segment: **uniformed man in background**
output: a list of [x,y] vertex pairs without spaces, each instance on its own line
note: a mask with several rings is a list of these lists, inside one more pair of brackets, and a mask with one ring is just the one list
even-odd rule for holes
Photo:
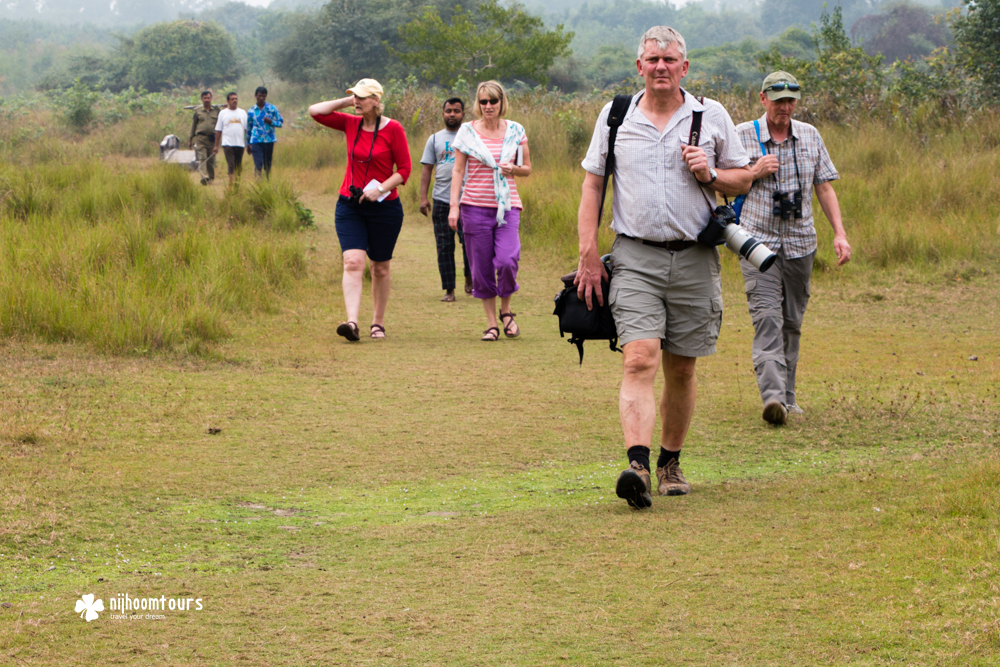
[[215,172],[215,157],[213,150],[215,139],[215,129],[218,119],[219,107],[212,104],[212,92],[207,90],[201,93],[202,108],[195,108],[189,142],[189,149],[195,149],[202,185],[207,185],[214,180]]

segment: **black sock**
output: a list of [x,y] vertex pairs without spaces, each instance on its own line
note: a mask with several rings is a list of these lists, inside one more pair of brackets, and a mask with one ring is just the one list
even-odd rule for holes
[[627,450],[627,454],[629,462],[635,461],[645,468],[648,472],[650,469],[649,462],[650,448],[642,446],[633,446]]
[[680,451],[672,452],[661,447],[659,457],[658,455],[657,467],[660,468],[664,467],[672,460],[676,460],[679,464]]

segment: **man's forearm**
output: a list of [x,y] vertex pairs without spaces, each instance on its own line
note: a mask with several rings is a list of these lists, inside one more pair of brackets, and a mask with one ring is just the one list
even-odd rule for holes
[[422,170],[419,190],[419,194],[421,201],[427,200],[427,198],[431,181],[431,170],[430,165],[422,165]]
[[579,251],[581,258],[598,254],[598,215],[600,206],[602,177],[596,176],[588,172],[583,185],[578,217]]
[[815,186],[817,198],[824,213],[831,225],[835,236],[839,236],[846,237],[846,232],[843,225],[839,203],[836,193],[831,184],[827,182]]
[[749,192],[753,179],[753,175],[749,166],[743,168],[733,169],[717,170],[717,179],[710,187],[719,193],[728,196],[735,196]]

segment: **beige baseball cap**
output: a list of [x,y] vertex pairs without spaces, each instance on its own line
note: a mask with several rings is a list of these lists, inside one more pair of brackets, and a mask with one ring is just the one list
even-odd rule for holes
[[799,83],[795,77],[787,72],[779,70],[771,73],[764,80],[762,84],[761,91],[766,93],[768,98],[772,101],[783,98],[788,98],[801,99],[801,88]]
[[373,79],[364,78],[358,81],[356,85],[346,90],[347,93],[353,94],[359,97],[367,97],[374,96],[380,100],[383,95],[383,89],[379,82]]

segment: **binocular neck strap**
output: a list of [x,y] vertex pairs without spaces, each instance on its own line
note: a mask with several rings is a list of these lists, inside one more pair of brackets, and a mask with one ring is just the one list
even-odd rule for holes
[[[796,189],[801,190],[802,186],[798,162],[797,161],[797,138],[792,133],[794,127],[790,126],[788,142],[791,148],[796,176]],[[775,172],[774,176],[777,182],[779,173]],[[780,144],[778,148],[780,152]]]
[[[362,184],[363,188],[367,183],[367,175],[375,143],[377,139],[379,129],[381,122],[381,115],[376,115],[374,134],[367,161],[366,162],[366,168]],[[354,157],[355,149],[361,134],[364,122],[363,116],[359,122],[355,139],[349,157],[350,162],[355,162]],[[351,185],[354,186],[354,175],[353,166],[351,166]]]

